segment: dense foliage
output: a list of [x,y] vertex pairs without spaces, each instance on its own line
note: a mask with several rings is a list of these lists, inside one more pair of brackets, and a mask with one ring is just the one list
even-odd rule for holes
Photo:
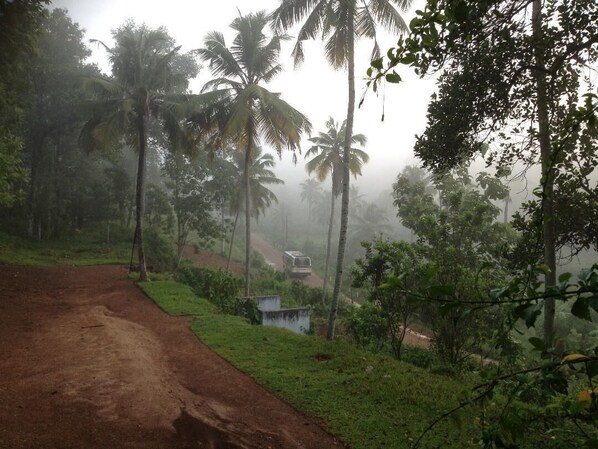
[[[557,339],[559,323],[555,323],[555,305],[571,297],[576,298],[568,312],[580,318],[592,320],[591,308],[595,306],[594,267],[579,274],[580,284],[569,285],[570,274],[557,277],[557,250],[568,245],[575,252],[592,247],[595,240],[593,221],[596,205],[596,93],[586,71],[598,58],[598,6],[593,1],[514,1],[490,0],[476,3],[460,0],[429,1],[410,23],[410,34],[386,54],[387,58],[373,61],[369,72],[374,89],[384,80],[393,84],[402,78],[395,70],[399,65],[411,65],[420,76],[439,71],[439,90],[428,107],[428,126],[416,143],[415,152],[436,175],[442,175],[477,155],[482,155],[488,164],[495,164],[498,175],[539,163],[542,179],[534,191],[536,198],[525,205],[514,221],[514,227],[522,233],[519,243],[512,253],[513,264],[501,266],[505,286],[488,295],[470,285],[468,291],[478,297],[463,301],[453,280],[443,278],[446,293],[433,301],[437,303],[456,302],[457,307],[477,303],[479,307],[500,310],[513,325],[520,319],[530,328],[543,312],[543,340],[533,336],[528,342],[541,351],[546,360],[540,365],[505,374],[493,369],[485,372],[486,380],[448,416],[473,403],[480,404],[481,434],[479,442],[483,447],[520,447],[526,444],[540,444],[550,447],[593,447],[596,443],[595,423],[596,417],[592,386],[594,356],[592,351],[574,355]],[[586,364],[585,381],[590,388],[579,391],[579,376],[567,369],[571,365]],[[506,404],[491,399],[497,385],[503,385],[503,380],[510,385],[505,388]],[[442,254],[436,254],[447,268],[452,261],[445,259],[452,246],[449,232]],[[444,217],[425,231],[423,241],[430,242]],[[439,207],[450,205],[455,197],[439,198]],[[413,188],[427,196],[425,181]],[[492,266],[496,268],[499,254],[490,252]],[[474,249],[485,247],[482,239]],[[475,236],[477,228],[468,230]]]

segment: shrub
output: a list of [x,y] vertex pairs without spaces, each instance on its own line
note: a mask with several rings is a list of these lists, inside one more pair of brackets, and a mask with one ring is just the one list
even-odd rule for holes
[[190,286],[196,295],[204,297],[216,305],[223,313],[232,314],[237,314],[238,310],[238,295],[243,283],[241,279],[223,271],[222,269],[215,270],[207,268],[190,266],[184,266],[178,270],[175,276],[176,280]]
[[360,346],[364,348],[371,348],[378,351],[383,347],[387,339],[387,326],[386,322],[382,316],[381,311],[374,305],[370,303],[366,303],[360,308],[356,308],[349,316],[346,320],[347,331],[350,337]]
[[409,363],[422,368],[429,368],[433,366],[438,366],[440,363],[437,354],[433,351],[429,349],[408,345],[404,345],[401,351],[402,360]]
[[144,234],[144,240],[148,266],[152,267],[152,271],[162,272],[171,270],[175,266],[176,256],[174,246],[165,236],[150,228]]
[[249,300],[245,298],[239,298],[237,301],[235,314],[243,317],[247,319],[250,323],[255,324],[261,324],[261,313],[255,301]]

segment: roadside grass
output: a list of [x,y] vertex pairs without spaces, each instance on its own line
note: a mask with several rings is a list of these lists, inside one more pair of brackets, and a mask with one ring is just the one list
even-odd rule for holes
[[[301,336],[282,329],[250,325],[243,318],[220,314],[208,300],[196,297],[188,286],[171,281],[156,281],[149,283],[140,283],[141,288],[166,312],[173,315],[194,315],[191,327],[195,334],[212,349],[266,388],[305,413],[322,418],[327,424],[331,432],[344,440],[354,449],[393,448],[407,449],[433,419],[458,404],[456,397],[471,385],[447,377],[436,375],[407,363],[398,362],[383,355],[368,353],[342,340],[329,341],[316,337]],[[421,441],[420,448],[462,448],[470,446],[469,440],[473,431],[471,421],[466,414],[459,429],[446,422],[440,424]]]
[[111,244],[104,243],[99,235],[91,233],[75,234],[63,239],[37,242],[0,232],[0,264],[31,265],[37,266],[48,265],[70,265],[77,266],[84,265],[123,264],[128,263],[130,255],[130,244],[122,242]]

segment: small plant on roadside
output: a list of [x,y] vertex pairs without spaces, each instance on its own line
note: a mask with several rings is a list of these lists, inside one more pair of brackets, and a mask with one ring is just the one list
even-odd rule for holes
[[261,313],[258,307],[256,302],[251,300],[247,298],[238,298],[237,301],[235,315],[241,316],[245,318],[252,324],[261,324]]
[[355,343],[365,349],[371,349],[375,351],[380,351],[384,346],[387,340],[387,326],[385,321],[381,315],[379,309],[373,304],[367,303],[360,308],[354,310],[346,320],[346,324],[349,336],[355,341]]
[[178,270],[175,277],[178,281],[189,285],[196,294],[207,299],[216,305],[223,313],[230,314],[237,314],[237,299],[242,286],[242,280],[234,276],[219,269],[218,270],[189,266],[185,266]]
[[151,228],[144,232],[144,234],[148,266],[152,267],[152,271],[162,272],[171,270],[174,266],[176,258],[175,252],[173,246],[166,236]]

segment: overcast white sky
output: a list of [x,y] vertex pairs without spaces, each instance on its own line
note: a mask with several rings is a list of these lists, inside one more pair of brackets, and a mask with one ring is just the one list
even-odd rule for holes
[[[99,39],[111,45],[111,30],[130,18],[153,27],[164,25],[185,51],[201,47],[204,35],[211,30],[222,31],[230,42],[232,36],[229,25],[239,12],[247,13],[264,9],[270,11],[278,6],[280,0],[254,0],[250,1],[232,0],[204,1],[174,0],[53,0],[52,7],[67,8],[73,20],[86,30],[86,39]],[[360,191],[366,194],[371,202],[381,190],[389,189],[396,176],[405,165],[412,162],[414,136],[424,130],[427,105],[435,84],[433,80],[420,80],[406,69],[401,73],[405,81],[400,85],[388,85],[386,89],[385,121],[381,123],[382,99],[369,92],[362,108],[356,111],[354,133],[364,133],[368,138],[366,150],[371,156],[371,162],[363,169],[363,177],[357,181]],[[309,117],[315,131],[324,130],[324,123],[330,115],[341,122],[346,115],[347,101],[346,72],[335,71],[327,65],[323,55],[321,40],[306,44],[306,61],[298,70],[294,70],[290,53],[293,45],[291,40],[283,48],[281,59],[286,69],[268,88],[280,92],[286,101]],[[292,166],[290,154],[283,154],[282,159],[277,165],[276,172],[287,184],[286,189],[291,189],[307,178],[302,155],[297,166]],[[361,41],[356,57],[357,96],[358,101],[365,88],[364,76],[369,63],[372,42]],[[108,71],[103,50],[94,46],[92,60]],[[211,77],[206,67],[193,85],[197,92],[203,82]],[[379,40],[384,51],[396,42],[395,36],[386,36]],[[416,8],[423,8],[424,0],[414,0],[415,7],[404,16],[408,23]],[[305,139],[302,150],[309,148],[309,142]]]

